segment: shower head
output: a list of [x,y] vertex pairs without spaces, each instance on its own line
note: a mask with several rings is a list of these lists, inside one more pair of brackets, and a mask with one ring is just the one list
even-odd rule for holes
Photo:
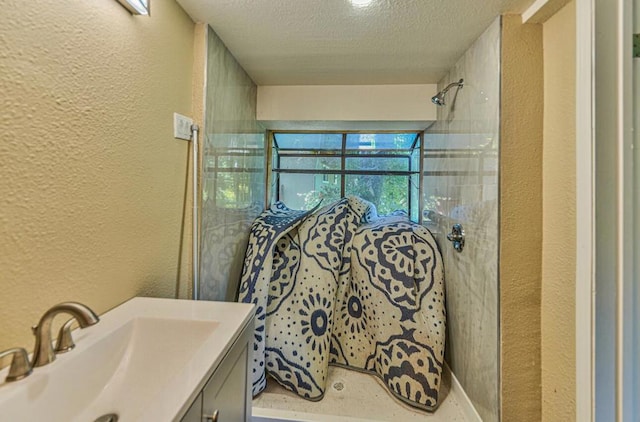
[[445,104],[444,94],[443,92],[439,92],[438,94],[433,97],[431,99],[434,104],[438,106],[444,106]]
[[432,101],[435,105],[439,106],[443,106],[446,104],[445,101],[445,96],[448,91],[453,87],[456,86],[460,88],[462,88],[464,84],[464,81],[465,80],[461,79],[457,82],[455,82],[448,85],[448,86],[438,93],[433,97],[432,96]]

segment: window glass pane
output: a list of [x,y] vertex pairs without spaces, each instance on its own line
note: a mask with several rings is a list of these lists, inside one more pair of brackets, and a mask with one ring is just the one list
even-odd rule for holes
[[293,149],[291,150],[287,149],[275,150],[274,148],[274,152],[276,151],[282,156],[294,154],[297,155],[318,156],[320,153],[324,155],[325,154],[336,156],[341,156],[342,154],[341,149]]
[[403,210],[408,211],[409,200],[408,196],[409,192],[408,184],[409,180],[409,176],[389,176],[367,175],[347,175],[345,191],[346,195],[355,195],[360,197],[375,204],[379,215],[385,215],[397,210]]
[[314,174],[292,174],[280,173],[278,176],[280,181],[279,186],[279,200],[283,202],[290,208],[307,210],[313,208],[322,199],[325,205],[340,199],[341,175],[336,175],[324,174],[320,175]]
[[[347,135],[346,148],[349,149],[361,150],[382,149],[411,149],[416,140],[417,134],[415,133],[409,133],[391,134],[387,133],[383,134],[357,134],[351,133]],[[415,143],[418,148],[420,143]]]
[[[232,172],[218,172],[216,175],[215,186],[215,206],[222,208],[244,208],[251,205],[251,179],[252,175],[250,173]],[[207,200],[206,194],[204,200]]]
[[409,218],[413,221],[417,222],[419,218],[420,198],[420,178],[422,177],[419,173],[409,176],[411,185],[410,190],[410,213]]
[[[273,164],[273,199],[282,201],[289,207],[295,209],[310,209],[322,199],[325,204],[338,200],[341,195],[341,180],[345,181],[345,195],[356,195],[375,204],[380,215],[388,214],[399,209],[411,214],[410,218],[417,222],[420,201],[419,190],[420,141],[417,133],[351,134],[333,133],[325,134],[319,133],[276,133],[274,135]],[[346,138],[346,157],[342,158],[342,137]],[[371,172],[380,174],[355,174],[345,175],[342,171],[355,172]],[[340,174],[327,174],[322,171],[336,172]],[[389,175],[390,172],[402,173],[402,175]],[[288,169],[297,173],[287,173]]]
[[331,133],[327,134],[315,133],[296,134],[284,133],[274,134],[275,147],[283,149],[304,149],[325,150],[330,149],[337,150],[341,150],[342,146],[342,134],[338,133]]
[[405,158],[386,158],[371,156],[366,157],[346,158],[346,169],[349,170],[376,171],[409,171],[409,157]]
[[421,156],[420,151],[419,149],[415,149],[411,154],[411,160],[412,166],[411,164],[411,169],[415,171],[419,171],[420,169],[420,162]]
[[296,169],[319,170],[340,170],[341,164],[341,157],[287,157],[281,156],[280,161],[280,169]]
[[359,155],[371,156],[380,155],[384,155],[389,156],[389,155],[401,157],[407,157],[411,155],[411,150],[390,149],[386,150],[366,150],[368,149],[356,150],[352,149],[350,150],[346,150],[346,155],[350,156]]
[[204,166],[211,169],[222,168],[264,168],[264,149],[256,148],[209,148],[204,149],[203,158],[203,162]]

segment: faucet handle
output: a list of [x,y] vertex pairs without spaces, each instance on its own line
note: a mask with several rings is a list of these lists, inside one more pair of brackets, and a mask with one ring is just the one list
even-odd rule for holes
[[13,356],[8,374],[5,379],[6,382],[11,382],[26,378],[32,371],[32,367],[29,361],[27,351],[23,348],[13,348],[0,352],[0,359],[9,356]]
[[71,331],[71,327],[76,319],[71,318],[60,328],[56,344],[54,351],[56,354],[68,352],[74,348],[75,344],[72,337]]

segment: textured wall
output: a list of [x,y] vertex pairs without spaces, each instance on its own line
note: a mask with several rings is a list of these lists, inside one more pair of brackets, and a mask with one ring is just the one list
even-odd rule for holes
[[542,413],[544,421],[562,421],[575,420],[575,239],[576,234],[575,219],[576,196],[575,183],[575,70],[576,41],[575,2],[574,0],[543,24],[544,54],[544,101],[543,194],[543,241],[541,322],[542,326]]
[[[447,314],[447,339],[446,358],[481,417],[488,422],[499,420],[498,325],[498,154],[500,143],[500,19],[498,18],[467,51],[439,84],[439,89],[460,78],[464,78],[464,87],[459,90],[453,88],[446,96],[446,107],[438,107],[438,120],[425,136],[424,185],[425,209],[436,212],[430,216],[436,224],[436,236],[442,251],[445,267]],[[455,251],[445,235],[454,223],[461,223],[465,230],[467,242],[462,254]]]
[[503,19],[502,36],[502,58],[500,152],[500,306],[501,351],[502,421],[541,421],[540,316],[541,297],[542,193],[543,76],[542,26],[537,24],[523,24],[519,15],[504,15]]
[[251,224],[264,207],[265,197],[265,140],[264,131],[256,122],[256,107],[257,87],[213,30],[208,27],[207,49],[205,127],[204,131],[202,188],[201,265],[200,298],[207,300],[235,300]]
[[183,225],[189,143],[172,139],[172,112],[191,114],[193,42],[194,24],[174,1],[155,1],[151,17],[134,17],[114,1],[75,1],[41,0],[37,5],[19,0],[5,0],[0,19],[0,232],[2,236],[0,247],[0,350],[14,346],[33,347],[30,327],[46,309],[60,301],[79,300],[101,313],[136,295],[171,297],[185,293],[189,262],[180,256],[189,256],[189,224]]

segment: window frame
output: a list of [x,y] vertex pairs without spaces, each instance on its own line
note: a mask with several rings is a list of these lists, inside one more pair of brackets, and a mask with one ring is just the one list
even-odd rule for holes
[[[412,177],[417,176],[418,180],[418,187],[417,192],[418,198],[416,202],[418,209],[417,216],[418,222],[422,225],[423,217],[423,178],[424,130],[381,130],[359,131],[319,130],[271,130],[267,132],[266,180],[265,203],[268,208],[271,204],[272,199],[276,201],[280,200],[280,174],[340,175],[340,196],[344,198],[346,190],[346,176],[351,175],[407,176],[407,211],[411,219],[413,208]],[[371,150],[379,153],[352,152],[356,150],[347,148],[347,138],[348,134],[412,134],[416,135],[410,148],[389,150],[396,153],[384,153],[385,149]],[[281,148],[277,146],[276,134],[342,134],[341,149],[325,149]],[[407,171],[363,170],[348,170],[346,166],[347,158],[406,158],[408,163]],[[293,158],[306,157],[331,157],[340,158],[340,170],[294,169],[284,170],[280,168],[280,160],[282,156]],[[412,157],[414,153],[418,153],[418,169],[412,169]],[[276,164],[274,169],[274,154],[276,154]],[[308,153],[300,153],[300,151],[308,151]],[[406,151],[406,155],[398,152]]]

